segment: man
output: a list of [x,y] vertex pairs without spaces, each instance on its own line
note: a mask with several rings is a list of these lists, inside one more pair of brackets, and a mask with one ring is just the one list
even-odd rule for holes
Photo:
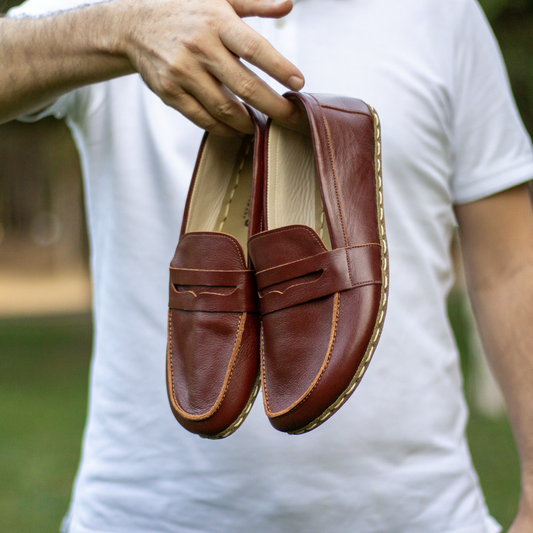
[[[456,351],[446,317],[445,298],[452,282],[449,246],[455,219],[459,224],[470,290],[487,351],[504,392],[522,463],[522,501],[512,533],[530,532],[533,525],[533,386],[533,334],[529,325],[533,304],[533,215],[524,183],[533,175],[531,148],[513,104],[497,47],[475,0],[372,0],[303,0],[279,23],[267,19],[288,14],[292,4],[245,0],[117,0],[36,19],[27,17],[74,7],[65,0],[31,0],[0,24],[0,117],[5,121],[23,114],[34,120],[47,113],[66,117],[80,150],[84,170],[91,242],[96,332],[89,413],[82,458],[65,530],[71,533],[164,532],[374,532],[475,533],[499,531],[496,523],[488,516],[463,436],[466,417]],[[279,121],[296,121],[298,112],[238,60],[239,56],[293,90],[301,89],[305,72],[307,91],[354,95],[374,105],[381,117],[383,136],[383,173],[391,278],[388,315],[379,348],[358,391],[332,419],[309,434],[294,438],[272,430],[258,401],[244,425],[230,438],[212,443],[185,433],[175,422],[167,405],[164,375],[168,264],[177,240],[184,201],[200,134],[184,117],[220,136],[252,131],[240,98]],[[239,19],[252,14],[267,18],[248,21],[264,38]]]

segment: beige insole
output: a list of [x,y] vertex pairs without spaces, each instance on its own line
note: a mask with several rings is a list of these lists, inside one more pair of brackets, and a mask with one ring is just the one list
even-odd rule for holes
[[247,136],[243,139],[217,137],[211,134],[207,140],[200,163],[192,196],[186,228],[186,232],[197,231],[214,231],[227,233],[237,238],[246,254],[247,248],[250,197],[252,188],[253,168],[253,137]]
[[319,235],[328,249],[332,249],[318,181],[311,136],[308,128],[301,131],[295,131],[277,123],[272,123],[269,131],[268,146],[267,210],[268,228],[272,229],[293,224],[303,224],[312,227]]

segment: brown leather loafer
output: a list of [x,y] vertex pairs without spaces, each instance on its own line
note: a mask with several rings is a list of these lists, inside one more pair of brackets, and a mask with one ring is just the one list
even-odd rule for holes
[[249,239],[249,250],[255,268],[262,316],[261,369],[264,406],[272,425],[278,430],[294,434],[310,431],[324,422],[344,404],[359,383],[373,354],[382,330],[387,301],[388,267],[384,220],[381,169],[380,123],[376,112],[360,100],[344,97],[287,92],[286,96],[298,104],[305,119],[295,128],[268,121],[266,136],[264,226],[266,230]]
[[261,114],[249,109],[255,124],[255,135],[242,138],[223,138],[206,133],[201,145],[185,209],[180,239],[170,269],[170,287],[167,356],[167,389],[171,408],[178,422],[189,431],[213,439],[227,437],[240,426],[250,410],[259,389],[259,342],[260,318],[254,274],[247,258],[247,240],[261,229],[262,191],[262,168],[265,120]]

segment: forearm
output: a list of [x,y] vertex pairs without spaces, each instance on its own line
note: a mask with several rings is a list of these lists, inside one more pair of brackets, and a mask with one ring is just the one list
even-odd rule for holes
[[293,6],[290,0],[115,0],[37,19],[0,19],[0,123],[41,107],[61,94],[80,86],[109,79],[132,72],[139,72],[147,85],[168,105],[174,108],[201,127],[219,135],[235,135],[238,131],[252,133],[253,127],[248,112],[237,97],[276,120],[284,122],[297,121],[299,112],[295,105],[275,92],[239,60],[244,59],[294,91],[302,88],[304,82],[302,74],[264,39],[240,19],[245,16],[279,17],[287,14]]
[[522,489],[521,510],[513,531],[529,531],[533,522],[533,332],[532,324],[533,310],[533,212],[526,186],[522,185],[476,202],[456,207],[468,287],[483,343],[491,365],[505,397],[510,420],[520,456],[522,472]]
[[471,297],[487,356],[504,394],[510,420],[520,456],[522,473],[522,505],[533,518],[533,330],[532,326],[533,310],[533,257],[530,257],[530,264],[517,271],[508,279],[502,278],[498,284],[471,290]]
[[79,8],[47,17],[14,19],[6,18],[0,20],[0,123],[10,120],[21,114],[38,109],[62,94],[80,86],[105,80],[133,72],[133,67],[121,48],[121,30],[122,22],[113,2]]

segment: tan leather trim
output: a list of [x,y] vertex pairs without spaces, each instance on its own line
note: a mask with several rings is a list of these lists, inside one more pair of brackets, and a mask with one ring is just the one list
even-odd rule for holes
[[243,410],[237,419],[226,429],[220,433],[216,435],[205,435],[199,434],[200,437],[212,440],[216,440],[225,438],[230,435],[234,433],[242,424],[248,415],[254,403],[260,387],[260,375],[258,374],[253,388],[249,398]]
[[[272,418],[281,416],[296,408],[304,402],[311,394],[321,379],[329,363],[335,344],[340,307],[341,293],[335,293],[332,317],[332,324],[329,343],[326,355],[319,371],[313,382],[303,395],[290,406],[281,411],[274,413],[270,410],[268,399],[268,395],[266,383],[266,378],[263,379],[263,387],[265,403],[265,410],[268,417]],[[263,375],[265,375],[264,368],[263,345],[262,342],[261,351],[261,355],[263,367]]]
[[[220,407],[226,395],[230,382],[232,378],[237,356],[240,350],[247,314],[245,311],[241,316],[232,354],[228,367],[228,371],[225,378],[221,391],[216,401],[209,411],[200,415],[192,415],[182,409],[178,402],[175,391],[174,384],[174,372],[172,360],[172,345],[171,340],[169,340],[167,347],[167,363],[168,367],[167,376],[170,381],[169,386],[169,390],[171,390],[171,397],[172,405],[177,412],[183,417],[189,420],[194,421],[204,420],[212,416]],[[171,313],[169,310],[168,338],[172,339],[172,330]]]

